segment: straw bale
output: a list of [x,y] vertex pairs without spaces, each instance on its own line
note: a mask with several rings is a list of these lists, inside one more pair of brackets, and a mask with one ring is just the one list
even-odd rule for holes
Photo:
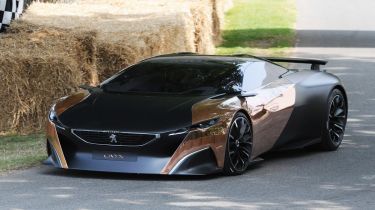
[[[116,23],[112,22],[112,26],[116,24],[115,30],[103,26],[101,31],[98,35],[98,48],[97,59],[99,78],[101,81],[120,70],[138,61],[148,57],[163,54],[184,51],[195,51],[194,36],[191,36],[189,32],[194,30],[193,23],[186,17],[189,13],[180,14],[165,16],[153,16],[145,17],[141,20],[133,21],[125,25],[120,22]],[[144,24],[144,22],[155,23],[147,25],[147,30],[137,26]]]
[[37,26],[22,22],[16,21],[9,32],[2,36],[0,43],[0,90],[0,97],[7,100],[0,100],[1,113],[0,111],[0,132],[10,131],[29,132],[42,129],[46,120],[46,115],[50,106],[55,99],[76,91],[78,86],[85,83],[94,83],[88,74],[91,65],[90,61],[85,62],[91,51],[84,52],[89,49],[87,35],[69,33],[60,29]]
[[160,54],[177,52],[182,51],[196,51],[195,37],[194,33],[195,29],[192,15],[190,9],[190,4],[182,2],[176,3],[172,3],[165,0],[155,1],[137,1],[137,5],[132,1],[111,1],[111,3],[102,3],[106,1],[94,0],[82,0],[77,3],[71,4],[55,4],[35,3],[30,6],[28,12],[24,15],[24,19],[35,24],[39,24],[68,29],[85,31],[96,31],[97,35],[96,46],[96,61],[97,73],[101,81],[121,69],[147,57]]
[[224,20],[225,11],[226,13],[233,5],[233,4],[232,0],[211,0],[212,12],[212,26],[213,40],[215,45],[218,45],[222,41],[221,36],[221,30],[223,29],[225,21]]
[[0,101],[2,112],[0,112],[0,132],[8,131],[29,132],[41,129],[44,125],[49,107],[53,100],[76,91],[78,86],[85,83],[95,85],[122,69],[150,56],[168,53],[187,51],[210,54],[214,52],[214,43],[218,42],[223,21],[223,15],[230,0],[159,0],[155,1],[143,0],[56,0],[55,4],[48,3],[34,2],[24,14],[21,21],[15,21],[9,31],[0,38],[0,89],[0,97],[8,99]]
[[193,17],[194,27],[194,42],[196,50],[195,51],[199,53],[208,54],[212,54],[214,51],[214,44],[213,37],[214,39],[213,28],[213,13],[212,9],[211,0],[190,0],[191,6],[191,12]]

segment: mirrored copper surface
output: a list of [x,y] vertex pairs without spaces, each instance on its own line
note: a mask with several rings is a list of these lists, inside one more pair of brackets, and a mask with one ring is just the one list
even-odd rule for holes
[[225,157],[223,157],[225,148],[223,144],[225,144],[226,140],[226,136],[223,129],[224,128],[222,125],[218,125],[205,130],[198,129],[189,133],[183,141],[175,152],[170,160],[167,164],[163,169],[161,173],[164,174],[168,174],[178,163],[181,160],[186,156],[196,151],[200,150],[204,148],[211,148],[216,158],[218,167],[222,167],[223,163],[222,161],[219,161]]
[[220,117],[219,123],[207,129],[198,129],[189,133],[175,152],[168,163],[161,172],[164,174],[168,174],[173,168],[181,160],[187,155],[207,147],[211,148],[214,153],[219,168],[223,167],[224,163],[226,143],[227,139],[227,131],[233,117],[237,110],[241,108],[241,101],[236,97],[228,97],[230,98],[216,99],[208,99],[196,104],[192,107],[192,123],[194,124],[217,117]]
[[162,171],[163,174],[167,174],[186,156],[207,147],[211,148],[215,155],[217,161],[217,165],[220,169],[224,166],[224,162],[228,128],[236,112],[243,110],[247,112],[250,116],[253,128],[253,140],[252,159],[273,147],[279,137],[290,117],[294,107],[295,101],[295,91],[294,84],[287,81],[281,81],[281,82],[260,88],[256,96],[243,98],[236,97],[232,97],[221,99],[208,99],[194,105],[192,109],[192,120],[193,124],[220,116],[220,120],[218,124],[206,130],[201,130],[191,131],[186,137],[178,148]]
[[280,87],[272,88],[264,88],[259,96],[260,97],[247,98],[248,105],[250,110],[251,110],[250,114],[253,127],[253,147],[252,156],[253,158],[271,149],[278,139],[286,125],[290,117],[294,107],[295,101],[295,88],[293,84],[286,84]]
[[48,119],[47,126],[47,138],[49,142],[56,152],[60,163],[61,167],[67,169],[68,167],[64,154],[62,150],[60,142],[57,134],[55,125],[50,121]]
[[57,102],[55,106],[55,111],[58,116],[66,110],[71,107],[85,99],[85,98],[89,96],[89,92],[87,91],[82,91],[62,99]]

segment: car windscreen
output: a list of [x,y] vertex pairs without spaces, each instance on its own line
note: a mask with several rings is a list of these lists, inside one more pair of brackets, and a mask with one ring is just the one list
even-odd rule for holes
[[131,93],[155,93],[178,94],[208,95],[212,94],[231,93],[239,92],[242,84],[243,73],[236,68],[237,64],[233,63],[227,63],[211,61],[203,62],[153,62],[149,61],[147,62],[141,63],[128,68],[117,76],[102,84],[104,91],[112,92]]

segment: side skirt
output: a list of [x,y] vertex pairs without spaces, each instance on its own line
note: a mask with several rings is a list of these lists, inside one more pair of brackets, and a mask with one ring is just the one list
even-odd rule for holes
[[282,151],[289,150],[300,149],[316,144],[320,142],[322,140],[319,138],[313,138],[315,139],[310,139],[295,141],[288,143],[285,145],[274,150],[272,151]]

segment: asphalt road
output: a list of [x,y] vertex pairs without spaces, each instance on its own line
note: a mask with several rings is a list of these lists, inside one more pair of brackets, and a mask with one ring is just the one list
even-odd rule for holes
[[193,178],[146,176],[76,172],[66,172],[42,166],[0,177],[0,209],[157,209],[194,208],[198,207],[208,209],[276,209],[283,208],[308,209],[326,208],[333,209],[375,209],[375,201],[375,70],[375,2],[371,0],[297,0],[298,16],[298,46],[295,51],[296,56],[325,58],[329,60],[327,70],[341,77],[348,91],[350,112],[346,135],[342,146],[337,152],[298,151],[279,153],[266,156],[266,161],[250,170],[242,176],[231,177],[211,176],[203,178]]

